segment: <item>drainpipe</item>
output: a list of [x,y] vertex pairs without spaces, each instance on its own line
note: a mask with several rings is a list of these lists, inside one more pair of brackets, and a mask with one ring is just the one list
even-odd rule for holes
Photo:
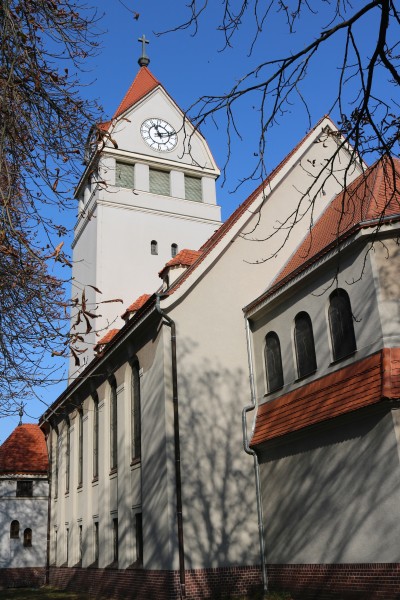
[[265,552],[264,531],[260,481],[259,464],[258,457],[256,453],[249,445],[247,433],[247,413],[257,408],[257,401],[255,389],[254,375],[253,356],[249,320],[245,317],[246,338],[248,359],[250,387],[251,393],[251,404],[244,407],[242,413],[243,445],[245,453],[253,456],[256,490],[257,510],[260,554],[264,599],[268,591],[268,579],[265,561]]
[[163,318],[166,325],[170,327],[171,333],[171,357],[172,375],[173,397],[174,433],[175,469],[176,493],[176,512],[178,535],[179,568],[180,584],[180,592],[182,598],[186,597],[185,582],[185,569],[184,546],[182,506],[182,488],[181,475],[180,452],[179,419],[178,387],[177,372],[176,341],[176,327],[175,323],[167,314],[162,311],[160,304],[160,295],[156,294],[156,308],[158,312]]
[[52,478],[53,456],[53,446],[52,433],[53,429],[49,421],[49,433],[46,439],[50,439],[49,465],[48,480],[49,478],[48,501],[48,506],[47,513],[48,511],[47,532],[46,557],[45,584],[48,585],[49,584],[50,564],[50,534],[51,508],[52,486]]

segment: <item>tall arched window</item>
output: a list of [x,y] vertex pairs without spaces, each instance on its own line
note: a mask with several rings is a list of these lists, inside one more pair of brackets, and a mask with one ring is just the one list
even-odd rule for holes
[[314,372],[317,367],[314,341],[312,325],[309,315],[305,312],[300,312],[295,318],[295,325],[294,336],[296,353],[298,377],[300,378],[308,375]]
[[81,408],[78,412],[78,487],[81,487],[83,483],[83,412]]
[[29,528],[28,528],[24,530],[24,537],[23,544],[25,547],[29,547],[32,546],[32,530]]
[[151,243],[151,254],[154,255],[158,255],[158,244],[156,240],[152,240]]
[[93,479],[97,479],[99,471],[99,413],[98,398],[97,393],[93,396]]
[[333,360],[338,360],[353,353],[356,349],[356,343],[354,331],[352,311],[349,297],[346,291],[342,289],[337,289],[330,295],[329,302],[329,321],[333,355]]
[[132,455],[132,459],[140,459],[141,453],[141,421],[140,398],[140,387],[139,364],[137,360],[132,365],[131,394],[131,439],[132,445],[131,449]]
[[19,538],[19,521],[17,520],[13,520],[10,525],[10,537],[11,539],[15,539]]
[[65,472],[65,492],[67,493],[69,492],[70,480],[70,426],[70,422],[68,418],[66,420],[66,449]]
[[110,464],[111,470],[116,469],[118,462],[117,458],[118,450],[118,443],[117,420],[117,396],[116,381],[114,377],[110,381],[111,388],[110,403]]
[[265,339],[265,360],[268,392],[272,392],[282,387],[284,382],[283,375],[281,352],[279,337],[275,332],[271,331],[267,335]]
[[171,256],[174,257],[177,255],[178,251],[178,245],[176,243],[172,243],[171,246]]

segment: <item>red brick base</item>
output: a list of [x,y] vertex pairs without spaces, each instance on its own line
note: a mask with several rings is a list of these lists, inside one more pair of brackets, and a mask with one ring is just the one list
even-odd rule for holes
[[[181,598],[179,588],[179,573],[175,571],[150,571],[142,569],[129,569],[125,570],[111,569],[87,569],[60,567],[51,567],[49,584],[58,588],[77,592],[86,591],[95,597],[103,596],[107,598],[131,598],[137,600],[177,600]],[[186,600],[200,600],[210,598],[214,600],[249,594],[262,589],[260,568],[256,566],[193,570],[186,571]]]
[[0,569],[0,589],[4,588],[29,587],[35,588],[44,585],[45,581],[45,568],[10,568]]
[[290,591],[294,600],[400,600],[400,564],[381,563],[377,564],[318,565],[268,565],[267,569],[270,590]]

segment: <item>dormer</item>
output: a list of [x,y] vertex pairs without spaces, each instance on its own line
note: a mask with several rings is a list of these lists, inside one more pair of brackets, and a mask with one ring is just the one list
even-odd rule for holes
[[169,287],[201,256],[202,252],[188,249],[184,249],[169,261],[168,261],[159,274],[163,281],[163,286],[165,290]]
[[151,296],[149,295],[151,294],[143,294],[134,301],[125,311],[121,316],[121,317],[125,322],[125,323],[129,321],[136,313],[147,301]]

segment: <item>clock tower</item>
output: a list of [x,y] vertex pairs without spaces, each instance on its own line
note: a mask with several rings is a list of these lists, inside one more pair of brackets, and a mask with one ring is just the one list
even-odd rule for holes
[[[73,275],[72,296],[81,299],[83,292],[89,310],[101,315],[92,324],[97,333],[91,332],[84,337],[89,349],[82,355],[80,370],[93,356],[93,347],[108,329],[119,328],[124,324],[120,317],[126,307],[143,294],[151,294],[159,288],[161,283],[158,273],[175,254],[185,248],[197,250],[221,224],[219,207],[216,202],[215,182],[219,172],[206,141],[185,116],[183,112],[148,68],[149,60],[145,51],[146,40],[143,35],[139,71],[111,120],[93,127],[88,138],[85,170],[75,192],[79,202],[79,211],[73,244]],[[123,303],[108,303],[113,299],[121,299]]]

